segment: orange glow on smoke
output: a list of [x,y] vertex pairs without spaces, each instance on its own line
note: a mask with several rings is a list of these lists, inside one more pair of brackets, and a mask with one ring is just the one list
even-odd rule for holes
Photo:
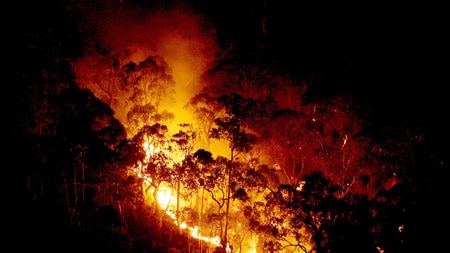
[[[183,108],[190,98],[200,90],[200,77],[214,63],[218,48],[215,36],[215,30],[212,25],[207,25],[206,20],[203,16],[194,12],[191,7],[187,5],[161,8],[144,13],[139,8],[135,9],[128,5],[112,9],[109,3],[103,8],[99,8],[95,10],[85,9],[86,13],[91,25],[96,29],[98,38],[118,59],[119,64],[127,64],[131,61],[137,63],[155,55],[161,56],[169,66],[176,85],[175,101],[167,101],[163,108],[175,114],[174,127],[181,123],[194,123],[190,113]],[[73,64],[79,66],[74,70],[79,70],[77,75],[86,75],[86,71],[102,74],[106,70],[99,68],[99,64],[92,62],[93,58],[88,55]],[[89,88],[97,84],[80,79],[80,87]],[[123,123],[126,116],[126,112],[120,112],[121,107],[117,107],[113,110],[121,115]],[[168,126],[174,132],[178,132],[172,126]],[[81,65],[90,66],[82,69]]]
[[[124,106],[133,102],[125,100],[126,94],[121,94],[112,60],[117,60],[120,67],[131,62],[139,63],[152,56],[161,56],[167,64],[175,85],[174,101],[165,101],[161,106],[160,111],[166,110],[174,114],[174,120],[167,124],[170,134],[178,132],[178,125],[184,123],[192,124],[195,130],[197,125],[190,111],[184,108],[189,99],[198,93],[201,87],[207,85],[200,83],[200,76],[213,65],[218,49],[215,36],[215,31],[206,23],[202,16],[197,15],[188,7],[159,9],[158,12],[146,13],[128,7],[118,10],[105,6],[94,11],[86,9],[90,23],[97,32],[97,38],[106,49],[110,50],[109,55],[105,56],[93,50],[73,64],[78,85],[82,88],[89,89],[100,99],[112,108],[116,118],[127,128],[127,112]],[[189,225],[183,220],[178,225],[175,213],[177,203],[176,192],[168,183],[162,182],[159,186],[155,202],[177,226],[186,231],[192,237],[209,243],[213,246],[221,247],[220,239],[218,235],[204,236],[201,226]],[[148,141],[141,144],[147,154],[143,162],[131,170],[136,176],[144,179],[143,188],[146,199],[152,199],[156,189],[152,185],[152,180],[144,170],[144,164],[149,161],[152,155],[160,151]],[[209,149],[213,154],[227,157],[229,153],[228,143],[212,140]],[[256,252],[258,238],[246,237],[247,243],[245,252]],[[171,159],[178,161],[176,154],[170,153]],[[227,247],[227,252],[231,252],[231,248]],[[112,93],[107,95],[106,90]]]

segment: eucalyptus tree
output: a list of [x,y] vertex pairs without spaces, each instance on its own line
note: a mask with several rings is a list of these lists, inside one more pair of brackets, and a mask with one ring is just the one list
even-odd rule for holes
[[273,115],[264,133],[261,143],[265,152],[269,153],[271,160],[274,164],[274,168],[278,171],[282,173],[282,182],[295,186],[299,184],[303,174],[308,173],[309,167],[311,167],[308,161],[309,161],[311,155],[307,153],[308,151],[309,140],[305,137],[305,117],[302,113],[292,110],[280,110]]
[[368,123],[362,119],[362,113],[359,109],[359,105],[353,100],[351,96],[340,95],[336,95],[322,101],[313,101],[306,108],[310,109],[305,111],[307,118],[306,130],[310,139],[311,153],[316,158],[313,163],[313,170],[320,168],[323,174],[334,183],[340,185],[339,197],[342,198],[356,185],[364,185],[360,177],[365,175],[364,166],[360,163],[366,155],[366,149],[370,143],[360,134]]
[[218,223],[218,227],[221,227],[219,232],[223,249],[225,249],[227,245],[226,240],[226,224],[224,224],[224,219],[226,223],[227,209],[227,205],[230,201],[230,196],[228,190],[228,179],[227,174],[230,170],[229,168],[231,163],[227,158],[223,157],[217,157],[214,162],[214,164],[211,169],[204,178],[204,185],[203,189],[209,193],[211,199],[216,205],[217,211],[210,215],[209,219],[212,224]]
[[258,199],[249,203],[244,209],[244,213],[248,221],[247,225],[252,231],[258,235],[258,239],[257,250],[265,252],[309,252],[316,246],[309,231],[300,220],[293,222],[294,215],[296,211],[292,204],[294,200],[294,194],[295,190],[291,185],[285,184],[280,184],[277,188],[272,191],[267,191]]
[[194,155],[194,148],[197,140],[196,136],[197,136],[196,132],[192,129],[192,125],[188,124],[180,124],[181,129],[177,133],[173,134],[170,140],[171,143],[175,144],[171,150],[171,155],[174,160],[173,165],[173,171],[171,183],[176,191],[176,210],[175,212],[176,222],[181,230],[180,213],[180,198],[184,195],[188,196],[192,194],[193,191],[197,191],[199,186],[198,177],[199,172],[196,167],[193,155]]
[[[214,169],[216,162],[212,155],[212,153],[203,149],[199,149],[194,153],[192,157],[192,161],[196,169],[197,173],[197,180],[198,184],[201,189],[201,194],[199,191],[201,202],[196,204],[199,205],[196,219],[200,233],[203,233],[204,228],[209,227],[207,226],[212,224],[210,222],[204,223],[204,213],[206,203],[205,202],[205,191],[209,193],[213,198],[214,194],[213,189],[216,176],[216,173],[220,173],[220,170]],[[199,248],[202,249],[203,247],[203,241],[199,239]],[[220,211],[221,206],[220,202],[215,201],[218,205],[218,211]]]
[[228,241],[227,237],[229,222],[230,200],[232,193],[232,186],[233,180],[232,176],[234,172],[234,164],[239,155],[250,151],[256,139],[255,135],[249,132],[249,126],[250,116],[259,114],[258,110],[260,107],[258,101],[246,98],[236,93],[222,95],[218,100],[219,103],[223,105],[226,111],[226,115],[215,119],[216,127],[213,128],[210,134],[210,138],[223,139],[229,143],[230,158],[225,171],[225,218],[225,222],[222,242],[224,250],[226,248]]
[[160,222],[161,226],[162,219],[160,207],[158,201],[158,191],[162,182],[170,182],[171,178],[173,161],[168,153],[170,151],[169,146],[169,140],[167,136],[168,128],[164,125],[163,125],[157,123],[151,126],[147,125],[140,129],[137,135],[133,138],[135,143],[139,145],[141,152],[145,152],[145,157],[141,160],[137,169],[139,176],[145,179],[145,182],[149,185],[142,191],[147,192],[151,189],[153,192],[153,207],[156,214],[160,216]]
[[67,146],[66,151],[71,158],[64,162],[70,164],[73,171],[66,171],[62,172],[67,205],[73,216],[76,212],[75,210],[86,201],[85,196],[86,190],[92,191],[101,185],[107,177],[107,173],[104,168],[112,169],[111,163],[115,158],[115,148],[125,136],[125,131],[123,127],[113,116],[113,112],[108,106],[98,99],[89,90],[81,90],[76,87],[61,90],[60,95],[58,98],[59,104],[58,109],[60,113],[56,127],[57,134]]
[[125,65],[120,68],[119,77],[122,81],[119,85],[125,102],[123,106],[127,111],[126,116],[127,128],[129,136],[134,136],[140,128],[146,125],[150,125],[156,123],[168,123],[174,117],[172,113],[161,109],[161,106],[164,101],[173,101],[173,96],[175,83],[172,76],[169,71],[167,63],[160,57],[156,56],[152,56],[139,63],[131,62]]
[[209,150],[211,142],[210,141],[209,135],[214,125],[214,121],[223,111],[223,107],[219,102],[218,104],[217,98],[207,92],[203,92],[196,95],[190,99],[186,106],[187,107],[192,110],[195,117],[199,126],[200,137],[200,141],[205,143],[204,149]]
[[121,66],[126,65],[119,59],[121,58],[119,54],[114,52],[110,49],[100,48],[102,46],[98,46],[93,49],[88,49],[80,59],[71,63],[75,73],[77,82],[81,88],[89,89],[101,100],[107,104],[117,112],[119,119],[121,111],[117,107],[121,102],[121,93],[120,84],[121,80],[119,75]]
[[249,213],[259,213],[258,206],[264,205],[267,196],[277,191],[280,183],[277,173],[274,169],[264,164],[260,164],[254,158],[248,162],[238,164],[239,168],[234,170],[232,190],[233,193],[232,198],[233,202],[230,222],[232,231],[229,239],[239,252],[245,252],[253,250],[259,251],[258,247],[256,242],[265,237],[264,233],[256,229],[253,222],[254,220],[250,219]]
[[288,109],[279,110],[273,113],[262,139],[265,144],[265,149],[269,154],[276,167],[284,176],[284,182],[298,188],[302,182],[302,177],[318,170],[322,171],[324,175],[335,183],[341,185],[340,198],[351,191],[361,193],[366,183],[365,178],[369,172],[368,163],[373,161],[367,161],[367,151],[370,146],[368,138],[361,134],[367,125],[361,115],[357,104],[348,96],[338,95],[324,100],[316,100],[304,102],[298,110]]

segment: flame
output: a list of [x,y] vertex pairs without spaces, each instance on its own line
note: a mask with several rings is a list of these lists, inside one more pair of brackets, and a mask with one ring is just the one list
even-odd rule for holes
[[199,233],[197,225],[193,227],[189,227],[187,228],[191,231],[190,234],[191,236],[197,239],[205,241],[213,244],[220,247],[221,246],[220,239],[218,236],[210,237],[204,236]]
[[257,251],[256,252],[257,240],[253,238],[250,240],[248,253],[256,253]]
[[180,227],[180,229],[191,231],[189,234],[194,238],[207,242],[219,247],[221,246],[221,244],[219,236],[215,236],[211,237],[203,235],[199,232],[198,226],[188,226],[186,222],[182,221],[179,225],[177,224],[176,215],[172,210],[173,210],[176,204],[176,199],[174,195],[174,191],[166,184],[162,184],[159,189],[157,195],[157,199],[158,203],[163,210],[165,210],[166,214],[173,220],[174,224]]
[[[177,205],[176,191],[171,186],[169,183],[164,181],[159,185],[155,200],[160,207],[173,222],[177,226],[182,230],[187,231],[188,235],[195,239],[203,241],[215,247],[222,247],[220,237],[216,235],[207,236],[202,234],[198,226],[190,225],[185,221],[178,221],[176,213],[172,210],[175,210]],[[145,173],[143,173],[143,164],[139,163],[137,167],[132,170],[139,177],[144,179],[144,184],[146,184],[142,189],[150,189],[150,191],[144,192],[144,195],[155,192],[155,187],[151,185],[152,179]],[[146,155],[144,163],[149,161],[152,155],[153,155],[157,152],[163,152],[153,146],[150,142],[146,141],[141,145],[145,151]],[[253,237],[246,239],[247,242],[245,247],[245,251],[251,253],[256,253],[258,237]],[[234,252],[227,242],[226,252],[230,253]],[[301,182],[299,185],[300,191],[305,182]],[[241,229],[242,224],[238,223],[239,229]],[[231,234],[235,232],[230,230]],[[284,222],[283,226],[287,226]],[[298,252],[294,250],[293,252]]]
[[[131,169],[132,172],[137,176],[143,179],[148,184],[147,187],[151,184],[152,180],[151,178],[146,175],[143,171],[143,164],[142,162],[138,162],[137,166],[132,168]],[[147,141],[142,144],[142,146],[146,155],[143,162],[145,163],[149,161],[151,157],[156,151],[154,145],[149,143],[149,141]]]
[[[197,125],[191,114],[184,107],[191,97],[197,93],[205,84],[201,83],[201,76],[215,64],[217,55],[221,51],[216,40],[216,31],[204,17],[185,5],[158,9],[145,15],[140,9],[135,9],[130,6],[116,10],[106,0],[104,8],[91,9],[87,7],[81,9],[87,17],[87,24],[99,32],[96,35],[102,47],[110,49],[110,55],[105,55],[92,51],[73,63],[74,70],[79,86],[90,90],[100,99],[111,107],[115,113],[115,117],[127,127],[127,105],[133,101],[127,101],[125,92],[119,89],[118,77],[115,73],[116,63],[122,66],[130,62],[138,63],[150,57],[161,56],[168,65],[167,73],[171,74],[176,85],[174,97],[175,101],[162,101],[160,110],[166,109],[174,114],[175,118],[174,122],[165,123],[172,133],[177,132],[178,123],[191,123]],[[192,237],[212,244],[216,246],[221,246],[219,236],[206,236],[201,233],[202,227],[192,226],[181,220],[179,225],[173,211],[177,203],[175,192],[168,184],[161,184],[154,200],[178,226],[189,233]],[[153,182],[152,178],[145,172],[145,165],[155,153],[168,151],[158,149],[149,140],[141,144],[145,152],[145,157],[144,161],[131,169],[131,173],[143,179],[144,196],[150,193],[155,193],[155,188],[151,186]],[[227,156],[229,151],[228,144],[224,142],[213,140],[207,149],[216,155]],[[256,239],[251,239],[251,250],[245,252],[256,252]],[[170,153],[174,162],[180,160],[175,153]],[[232,251],[227,244],[227,252]]]
[[151,144],[147,141],[145,142],[144,142],[142,146],[144,150],[146,155],[145,160],[146,161],[148,161],[150,158],[155,152],[155,148],[153,144]]
[[[175,225],[177,225],[180,229],[189,231],[189,235],[196,239],[209,243],[217,247],[222,247],[219,236],[206,236],[201,234],[197,226],[190,226],[183,220],[178,226],[176,215],[172,210],[175,209],[176,203],[176,199],[175,192],[170,186],[167,182],[162,182],[160,185],[156,194],[157,199],[156,200],[161,209],[165,211],[166,215],[171,218]],[[155,190],[155,188],[151,186],[151,178],[142,173],[142,163],[137,166],[139,167],[132,170],[138,177],[143,178],[146,185],[146,187],[142,187],[145,189],[151,187],[149,192],[153,193]],[[143,145],[149,148],[152,146],[150,145]],[[228,249],[227,252],[231,252]]]
[[157,199],[158,203],[163,210],[167,210],[169,206],[170,202],[171,204],[175,196],[172,196],[172,190],[171,188],[167,186],[161,185],[157,193]]

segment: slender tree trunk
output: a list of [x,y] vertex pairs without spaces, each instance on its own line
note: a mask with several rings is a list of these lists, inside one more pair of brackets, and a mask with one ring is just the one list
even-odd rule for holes
[[82,204],[84,207],[85,203],[85,166],[83,161],[82,165],[81,178],[81,182],[82,198]]
[[74,166],[73,173],[73,190],[74,196],[76,196],[78,187],[77,186],[77,169],[76,167],[78,166]]
[[230,197],[230,172],[228,172],[227,184],[226,203],[225,220],[224,239],[223,245],[225,249],[229,241],[228,240],[227,235],[229,223],[229,215]]
[[231,195],[231,174],[233,167],[234,151],[232,147],[231,152],[231,163],[226,174],[227,177],[226,181],[227,179],[226,188],[227,186],[226,193],[226,203],[225,220],[224,237],[224,241],[222,245],[223,245],[224,249],[225,250],[228,244],[228,240],[227,233],[228,235],[229,217],[230,195]]
[[[202,230],[202,220],[204,204],[204,189],[202,186],[201,203],[199,218],[199,228],[198,230],[200,234]],[[202,240],[198,240],[199,242],[200,253],[201,251],[202,253]]]
[[181,180],[177,179],[176,184],[177,197],[176,202],[176,220],[178,228],[178,233],[181,234],[180,213],[179,209],[180,203],[180,181]]

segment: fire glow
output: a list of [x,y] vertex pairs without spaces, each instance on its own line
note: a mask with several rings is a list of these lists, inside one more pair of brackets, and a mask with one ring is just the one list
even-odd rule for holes
[[[179,225],[177,222],[176,214],[172,211],[177,204],[176,202],[176,198],[172,189],[169,185],[165,183],[161,183],[156,194],[157,199],[156,200],[161,209],[164,210],[166,215],[171,218],[175,225],[179,227],[180,229],[189,231],[189,235],[194,238],[200,240],[207,242],[217,247],[221,247],[221,241],[219,236],[215,236],[211,237],[203,235],[200,232],[198,226],[188,226],[184,220]],[[149,193],[154,193],[155,188],[151,186],[152,179],[142,172],[143,164],[140,163],[136,168],[132,168],[132,172],[137,176],[144,179],[144,184],[143,189],[147,189],[150,188]],[[145,151],[146,156],[143,162],[148,162],[155,151],[155,147],[148,142],[146,142],[141,145]],[[227,249],[227,252],[231,252],[231,251]]]
[[[173,100],[169,99],[165,96],[161,96],[161,103],[158,102],[157,110],[167,110],[174,114],[174,121],[163,122],[172,133],[176,133],[180,123],[184,123],[196,125],[194,119],[184,106],[205,84],[201,83],[201,75],[215,64],[218,51],[213,29],[207,28],[202,17],[194,13],[188,8],[165,9],[147,16],[129,9],[124,9],[117,13],[106,7],[103,11],[88,14],[94,27],[99,30],[98,37],[104,47],[111,50],[109,58],[97,53],[89,54],[73,63],[79,86],[90,90],[99,98],[113,109],[115,116],[126,128],[128,137],[132,138],[136,132],[127,130],[143,127],[128,120],[129,113],[133,105],[139,101],[131,99],[130,95],[120,88],[122,80],[116,71],[120,71],[122,67],[131,62],[136,66],[144,62],[150,57],[157,59],[163,59],[164,64],[158,64],[159,69],[173,79],[175,92]],[[131,168],[131,173],[143,180],[142,190],[145,198],[150,199],[174,222],[177,227],[188,232],[191,237],[208,243],[216,247],[222,247],[220,237],[217,230],[209,232],[209,236],[204,235],[206,230],[200,223],[196,226],[180,219],[174,211],[183,204],[177,199],[177,191],[166,182],[158,182],[156,177],[151,177],[146,171],[146,165],[155,154],[162,152],[172,159],[171,163],[180,160],[176,153],[170,152],[163,147],[155,147],[149,139],[140,145],[145,150],[145,159],[135,167]],[[244,252],[256,252],[258,237],[254,236],[248,236],[242,235],[240,239],[241,251],[245,248]],[[228,147],[225,143],[216,142],[207,147],[214,155],[228,156]],[[144,81],[138,84],[145,91],[149,84]],[[243,228],[239,227],[236,231],[229,227],[229,233],[239,232]],[[147,101],[151,96],[146,95],[139,98]],[[234,252],[228,244],[225,251]]]
[[189,235],[196,239],[198,239],[210,243],[218,247],[221,247],[221,242],[219,236],[210,237],[202,235],[199,231],[198,226],[188,226],[185,221],[184,221],[179,224],[177,224],[176,214],[172,211],[176,203],[176,199],[172,192],[173,192],[171,188],[166,185],[162,185],[159,189],[157,193],[157,201],[159,205],[165,212],[173,221],[175,225],[179,226],[181,229],[190,231]]

